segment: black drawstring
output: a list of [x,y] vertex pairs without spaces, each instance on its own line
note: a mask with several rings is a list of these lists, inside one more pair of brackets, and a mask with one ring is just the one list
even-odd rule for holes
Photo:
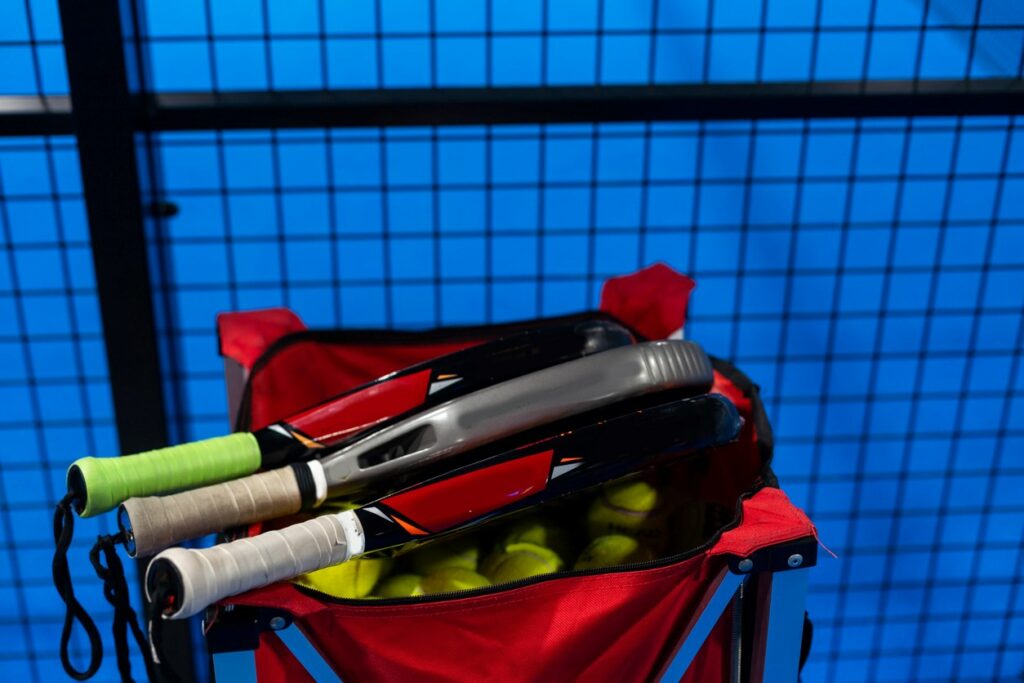
[[[59,650],[62,665],[67,675],[78,681],[84,681],[95,675],[102,661],[102,643],[99,632],[93,620],[75,597],[67,557],[74,530],[74,512],[71,505],[75,495],[69,492],[57,505],[54,520],[54,539],[56,547],[52,564],[53,582],[66,608]],[[89,666],[83,671],[77,670],[71,662],[69,654],[69,644],[73,623],[77,619],[89,639]]]
[[[101,637],[94,621],[75,596],[67,556],[73,535],[75,514],[72,508],[74,493],[68,493],[57,505],[54,520],[54,538],[56,547],[52,567],[53,582],[66,608],[60,643],[60,658],[65,672],[75,680],[84,681],[95,675],[102,663],[103,649]],[[152,669],[145,636],[137,621],[137,615],[132,608],[123,565],[115,550],[122,542],[124,537],[120,534],[99,536],[89,555],[94,570],[103,583],[104,597],[114,609],[113,632],[118,668],[122,681],[132,681],[128,639],[129,628],[146,661],[147,673],[152,679]],[[89,666],[81,672],[71,664],[69,652],[70,637],[75,619],[81,624],[89,640]]]
[[149,634],[150,650],[147,657],[147,661],[152,660],[154,669],[160,674],[155,676],[150,672],[152,680],[169,681],[178,681],[179,679],[175,671],[167,662],[160,650],[162,643],[163,609],[167,599],[167,590],[165,586],[151,587],[151,600],[147,606],[147,619],[149,627]]
[[[133,637],[146,663],[147,673],[152,680],[152,671],[144,634],[138,623],[137,616],[130,603],[130,596],[122,563],[115,548],[123,543],[123,532],[115,535],[103,535],[97,537],[97,541],[89,553],[90,560],[97,575],[103,583],[103,593],[108,603],[114,608],[113,633],[118,668],[122,681],[132,681],[128,640],[129,627]],[[105,564],[100,559],[105,559]]]

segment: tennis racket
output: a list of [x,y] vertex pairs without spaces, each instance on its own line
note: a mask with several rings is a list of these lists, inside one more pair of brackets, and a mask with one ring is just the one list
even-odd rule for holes
[[480,389],[382,428],[322,457],[238,479],[171,495],[130,498],[121,505],[118,518],[129,554],[144,557],[182,541],[237,526],[315,508],[327,498],[359,492],[379,495],[415,482],[452,466],[448,460],[480,447],[537,428],[668,391],[690,396],[707,393],[713,384],[713,373],[709,359],[698,344],[687,341],[658,341],[617,348],[547,368]]
[[68,489],[75,494],[75,510],[85,518],[113,509],[128,498],[188,489],[244,476],[262,469],[269,469],[319,456],[361,434],[416,411],[423,410],[496,383],[583,356],[633,343],[633,337],[626,328],[606,318],[597,318],[535,328],[477,345],[385,376],[255,432],[243,432],[119,458],[80,458],[70,466],[67,476]]
[[627,409],[619,415],[539,440],[524,435],[526,442],[508,451],[484,447],[472,463],[356,509],[318,517],[293,526],[201,550],[173,548],[160,553],[149,566],[146,582],[148,596],[158,604],[165,619],[188,618],[223,598],[365,555],[411,542],[423,542],[590,487],[670,459],[728,442],[737,437],[742,421],[734,405],[723,396],[707,394],[642,409]]

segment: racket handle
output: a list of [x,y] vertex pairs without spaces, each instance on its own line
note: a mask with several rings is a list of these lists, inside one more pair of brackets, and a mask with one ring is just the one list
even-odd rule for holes
[[86,457],[75,461],[67,472],[68,489],[75,492],[78,512],[83,517],[90,517],[113,509],[128,498],[182,490],[235,478],[253,473],[260,468],[261,460],[259,445],[252,433],[239,433],[165,448],[123,457],[111,458]]
[[[146,557],[186,540],[234,527],[296,513],[303,507],[303,492],[296,477],[296,470],[290,466],[170,495],[131,498],[122,503],[118,519],[121,529],[126,532],[128,553],[134,557]],[[295,466],[308,469],[307,463],[300,463]]]
[[164,611],[164,619],[180,619],[190,617],[221,599],[276,582],[343,562],[363,551],[364,543],[362,528],[352,510],[316,518],[278,530],[204,549],[170,548],[156,556],[147,570],[146,588],[148,598],[164,589],[174,612]]

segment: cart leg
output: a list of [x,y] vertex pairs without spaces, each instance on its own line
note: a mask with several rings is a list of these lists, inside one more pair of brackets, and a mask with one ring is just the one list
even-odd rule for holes
[[808,580],[808,573],[806,569],[778,572],[771,575],[771,589],[766,632],[764,636],[764,663],[762,683],[796,683],[799,675],[799,664],[802,642]]
[[730,604],[740,585],[746,577],[734,574],[726,570],[718,584],[687,632],[672,659],[659,678],[662,683],[680,681],[696,655],[726,608]]
[[342,681],[339,677],[295,624],[283,630],[277,631],[276,635],[280,638],[313,679],[319,683],[323,683],[331,681]]
[[[274,632],[311,677],[318,682],[341,681],[340,677],[335,673],[298,627],[293,624],[283,629]],[[254,650],[243,650],[239,651],[221,652],[213,654],[213,663],[216,683],[252,683],[257,680]]]

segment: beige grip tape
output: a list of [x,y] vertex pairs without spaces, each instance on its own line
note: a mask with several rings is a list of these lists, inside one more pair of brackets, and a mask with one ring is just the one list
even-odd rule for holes
[[134,498],[125,501],[122,506],[131,530],[132,542],[128,543],[132,556],[145,557],[186,540],[263,520],[275,518],[298,512],[302,505],[300,490],[291,466],[171,495]]

